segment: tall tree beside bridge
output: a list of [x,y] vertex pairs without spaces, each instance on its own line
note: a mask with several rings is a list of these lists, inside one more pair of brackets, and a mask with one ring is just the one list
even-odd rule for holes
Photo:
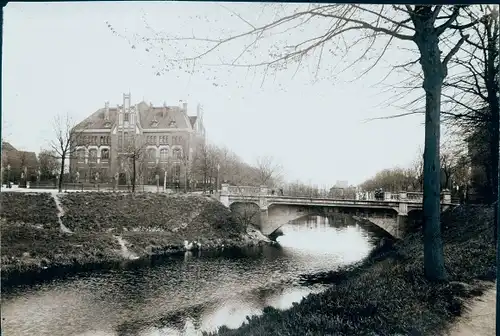
[[[166,62],[165,70],[175,67],[184,67],[188,73],[193,71],[193,67],[209,55],[221,50],[224,46],[239,40],[244,44],[243,50],[231,59],[220,57],[222,65],[264,69],[263,78],[271,71],[279,71],[294,63],[300,68],[309,56],[315,58],[318,65],[315,69],[320,70],[321,60],[330,54],[345,55],[352,53],[361,43],[368,42],[362,48],[360,55],[354,63],[364,59],[375,50],[379,51],[375,61],[364,73],[376,66],[394,40],[412,43],[419,54],[419,59],[413,63],[420,62],[425,96],[424,198],[424,271],[429,280],[442,280],[446,278],[440,229],[440,181],[439,158],[441,97],[443,82],[448,72],[448,64],[467,38],[465,34],[457,37],[457,32],[474,26],[479,20],[467,20],[460,15],[470,6],[457,5],[453,6],[407,5],[365,5],[309,4],[296,6],[292,5],[280,5],[273,21],[260,25],[254,24],[233,11],[233,16],[239,17],[247,29],[240,33],[222,37],[195,37],[191,35],[178,37],[158,33],[148,25],[148,30],[153,36],[142,36],[132,43],[135,48],[136,44],[145,43],[148,51],[156,48]],[[298,31],[302,31],[316,23],[315,35],[300,41],[293,39],[293,34]],[[271,44],[269,54],[255,52],[259,43],[274,36],[280,39]],[[206,46],[198,53],[199,48],[194,48],[190,42],[198,42]],[[196,55],[176,56],[182,54],[182,45],[185,52],[195,51]],[[291,37],[291,45],[282,42],[284,36]],[[177,54],[173,57],[164,54],[170,51]],[[348,35],[353,32],[358,33],[357,37]],[[316,29],[323,23],[324,30]],[[378,43],[382,43],[381,48],[376,48]],[[116,33],[112,26],[108,24],[111,30]],[[170,48],[163,48],[167,43]],[[347,37],[354,37],[349,41]],[[248,53],[252,60],[248,60]]]

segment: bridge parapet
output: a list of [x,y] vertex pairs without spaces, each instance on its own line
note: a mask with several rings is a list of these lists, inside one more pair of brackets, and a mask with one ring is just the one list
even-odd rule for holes
[[[408,212],[416,208],[421,208],[423,199],[423,193],[419,192],[401,192],[397,193],[385,192],[383,199],[375,199],[375,197],[356,197],[356,199],[330,198],[306,196],[299,197],[273,193],[265,186],[258,187],[246,186],[231,186],[227,184],[222,184],[221,197],[221,202],[227,206],[236,201],[252,202],[258,204],[261,209],[265,209],[271,204],[284,203],[289,204],[320,205],[343,206],[384,207],[388,207],[396,210],[402,215],[407,215]],[[441,196],[441,203],[444,205],[451,205],[451,195],[449,191],[445,190]]]

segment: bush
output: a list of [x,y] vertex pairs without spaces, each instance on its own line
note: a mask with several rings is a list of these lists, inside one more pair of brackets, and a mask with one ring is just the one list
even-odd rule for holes
[[16,221],[35,224],[40,224],[52,226],[58,225],[57,210],[55,203],[52,197],[49,193],[29,193],[7,192],[2,192],[0,195],[1,207],[1,217],[11,221]]

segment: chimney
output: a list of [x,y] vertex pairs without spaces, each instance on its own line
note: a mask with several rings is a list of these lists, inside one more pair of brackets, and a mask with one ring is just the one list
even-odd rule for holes
[[118,103],[117,105],[118,117],[119,125],[122,125],[123,123],[123,111],[120,105]]
[[125,94],[124,92],[123,97],[123,106],[125,110],[129,110],[131,105],[131,96],[129,92],[129,94]]
[[104,118],[107,122],[109,119],[109,101],[106,101],[105,104],[105,109]]

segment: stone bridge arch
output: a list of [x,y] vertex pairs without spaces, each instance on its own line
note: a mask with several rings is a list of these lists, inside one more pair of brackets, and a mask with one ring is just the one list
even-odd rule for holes
[[311,206],[291,205],[275,203],[269,203],[267,209],[261,218],[263,220],[259,228],[263,234],[267,235],[271,234],[287,223],[305,216],[314,215],[325,215],[324,209],[323,207]]
[[237,201],[229,203],[229,208],[235,219],[239,222],[244,225],[252,225],[258,228],[262,227],[262,219],[260,206],[256,202],[250,201]]

